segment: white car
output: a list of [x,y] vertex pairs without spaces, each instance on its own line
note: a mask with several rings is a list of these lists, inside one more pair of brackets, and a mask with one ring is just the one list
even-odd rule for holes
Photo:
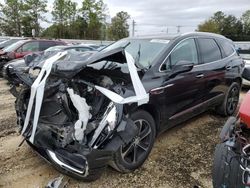
[[250,87],[250,52],[249,54],[241,53],[240,52],[240,56],[244,59],[245,63],[245,67],[243,72],[243,76],[242,76],[243,78],[242,85],[246,87]]

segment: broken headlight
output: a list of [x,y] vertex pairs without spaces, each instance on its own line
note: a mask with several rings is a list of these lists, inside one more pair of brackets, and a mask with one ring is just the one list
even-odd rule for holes
[[115,127],[117,123],[118,116],[117,111],[117,109],[114,103],[112,101],[108,106],[106,111],[104,114],[103,118],[100,123],[94,134],[90,143],[91,146],[95,148],[98,148],[111,134]]
[[114,104],[112,108],[106,117],[106,121],[108,124],[108,126],[110,130],[114,130],[115,127],[117,123],[117,109],[115,105]]

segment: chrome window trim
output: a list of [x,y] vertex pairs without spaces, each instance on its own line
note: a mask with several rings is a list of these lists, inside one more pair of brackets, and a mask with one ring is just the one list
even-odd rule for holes
[[[169,70],[162,71],[161,68],[162,67],[164,63],[168,58],[171,54],[181,42],[182,42],[189,39],[205,38],[207,37],[205,36],[191,36],[193,37],[188,37],[184,39],[183,39],[176,44],[173,48],[168,54],[159,67],[159,70],[157,70],[161,73],[163,73],[169,71]],[[214,61],[206,63],[198,64],[199,65],[194,65],[194,67],[204,66],[205,65],[215,63],[219,61],[224,60],[230,57],[231,57],[236,54],[236,50],[233,48],[234,52],[229,56],[223,58],[219,60]],[[198,51],[197,52],[197,53],[199,56],[200,54],[198,54]],[[216,38],[212,38],[213,40]],[[232,45],[230,46],[233,47]],[[226,40],[225,38],[224,40]]]

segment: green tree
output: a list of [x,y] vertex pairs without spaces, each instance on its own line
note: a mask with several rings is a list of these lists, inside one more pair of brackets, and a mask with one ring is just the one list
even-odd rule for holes
[[[222,12],[223,11],[219,11],[215,13],[214,14],[214,15],[204,22],[202,24],[198,25],[198,31],[202,31],[218,33],[223,35],[233,40],[244,40],[243,29],[243,25],[241,21],[234,16],[232,15],[227,15]],[[245,19],[247,17],[246,15]]]
[[57,30],[55,35],[53,36],[58,36],[55,38],[72,38],[75,32],[72,28],[72,27],[75,23],[78,16],[77,14],[78,12],[76,3],[69,0],[55,0],[54,3],[52,14],[54,23],[57,26],[53,26],[53,31],[56,27]]
[[110,40],[118,40],[122,38],[130,36],[129,35],[129,26],[127,22],[130,17],[130,16],[127,12],[121,11],[122,12],[118,12],[115,17],[112,18],[111,23],[111,24],[108,29],[108,36]]
[[[39,22],[42,21],[47,21],[44,15],[47,11],[47,0],[24,0],[24,10],[25,10],[23,18],[24,36],[31,36],[31,32],[30,28],[33,29],[35,29],[36,36],[38,36],[40,35],[41,27]],[[28,23],[27,21],[29,21],[29,25]]]
[[246,10],[248,11],[244,12],[241,18],[241,19],[243,26],[243,31],[245,35],[250,35],[250,10]]
[[222,32],[223,28],[226,15],[221,11],[217,11],[219,12],[214,13],[214,15],[209,19],[216,24],[218,28],[220,34]]
[[233,40],[239,40],[237,39],[241,37],[243,31],[243,27],[241,21],[236,18],[236,17],[232,15],[227,15],[229,16],[226,16],[223,23],[222,24],[221,30],[221,34],[227,37],[232,39]]
[[55,0],[53,6],[53,11],[51,12],[53,17],[53,20],[57,26],[57,30],[56,34],[59,38],[63,38],[65,36],[63,36],[65,32],[65,27],[68,15],[68,0]]
[[9,36],[22,36],[22,22],[23,4],[21,0],[5,0],[5,4],[1,4],[0,8],[0,12],[2,13],[0,20],[0,28],[2,33]]
[[219,29],[219,25],[214,21],[210,19],[208,20],[207,20],[204,22],[198,25],[198,31],[206,32],[219,33],[220,33]]
[[106,6],[103,2],[102,0],[97,0],[99,1],[93,0],[84,0],[82,4],[82,8],[80,10],[84,19],[85,19],[88,25],[87,28],[86,38],[89,39],[100,39],[103,34],[103,25],[105,25],[106,11]]

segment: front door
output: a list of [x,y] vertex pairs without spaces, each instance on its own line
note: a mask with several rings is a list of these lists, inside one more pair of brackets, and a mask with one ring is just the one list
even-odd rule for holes
[[187,61],[194,64],[194,67],[191,71],[179,74],[173,78],[166,80],[160,89],[164,89],[162,91],[161,97],[159,96],[160,101],[164,96],[165,105],[161,111],[162,119],[166,122],[166,126],[161,127],[167,128],[171,127],[185,120],[190,118],[190,116],[197,114],[199,111],[198,107],[201,106],[203,93],[204,82],[203,75],[202,71],[195,67],[199,64],[199,60],[197,51],[197,47],[195,39],[191,38],[190,39],[186,39],[176,45],[161,68],[161,73],[167,72],[169,73],[178,62],[183,61]]

